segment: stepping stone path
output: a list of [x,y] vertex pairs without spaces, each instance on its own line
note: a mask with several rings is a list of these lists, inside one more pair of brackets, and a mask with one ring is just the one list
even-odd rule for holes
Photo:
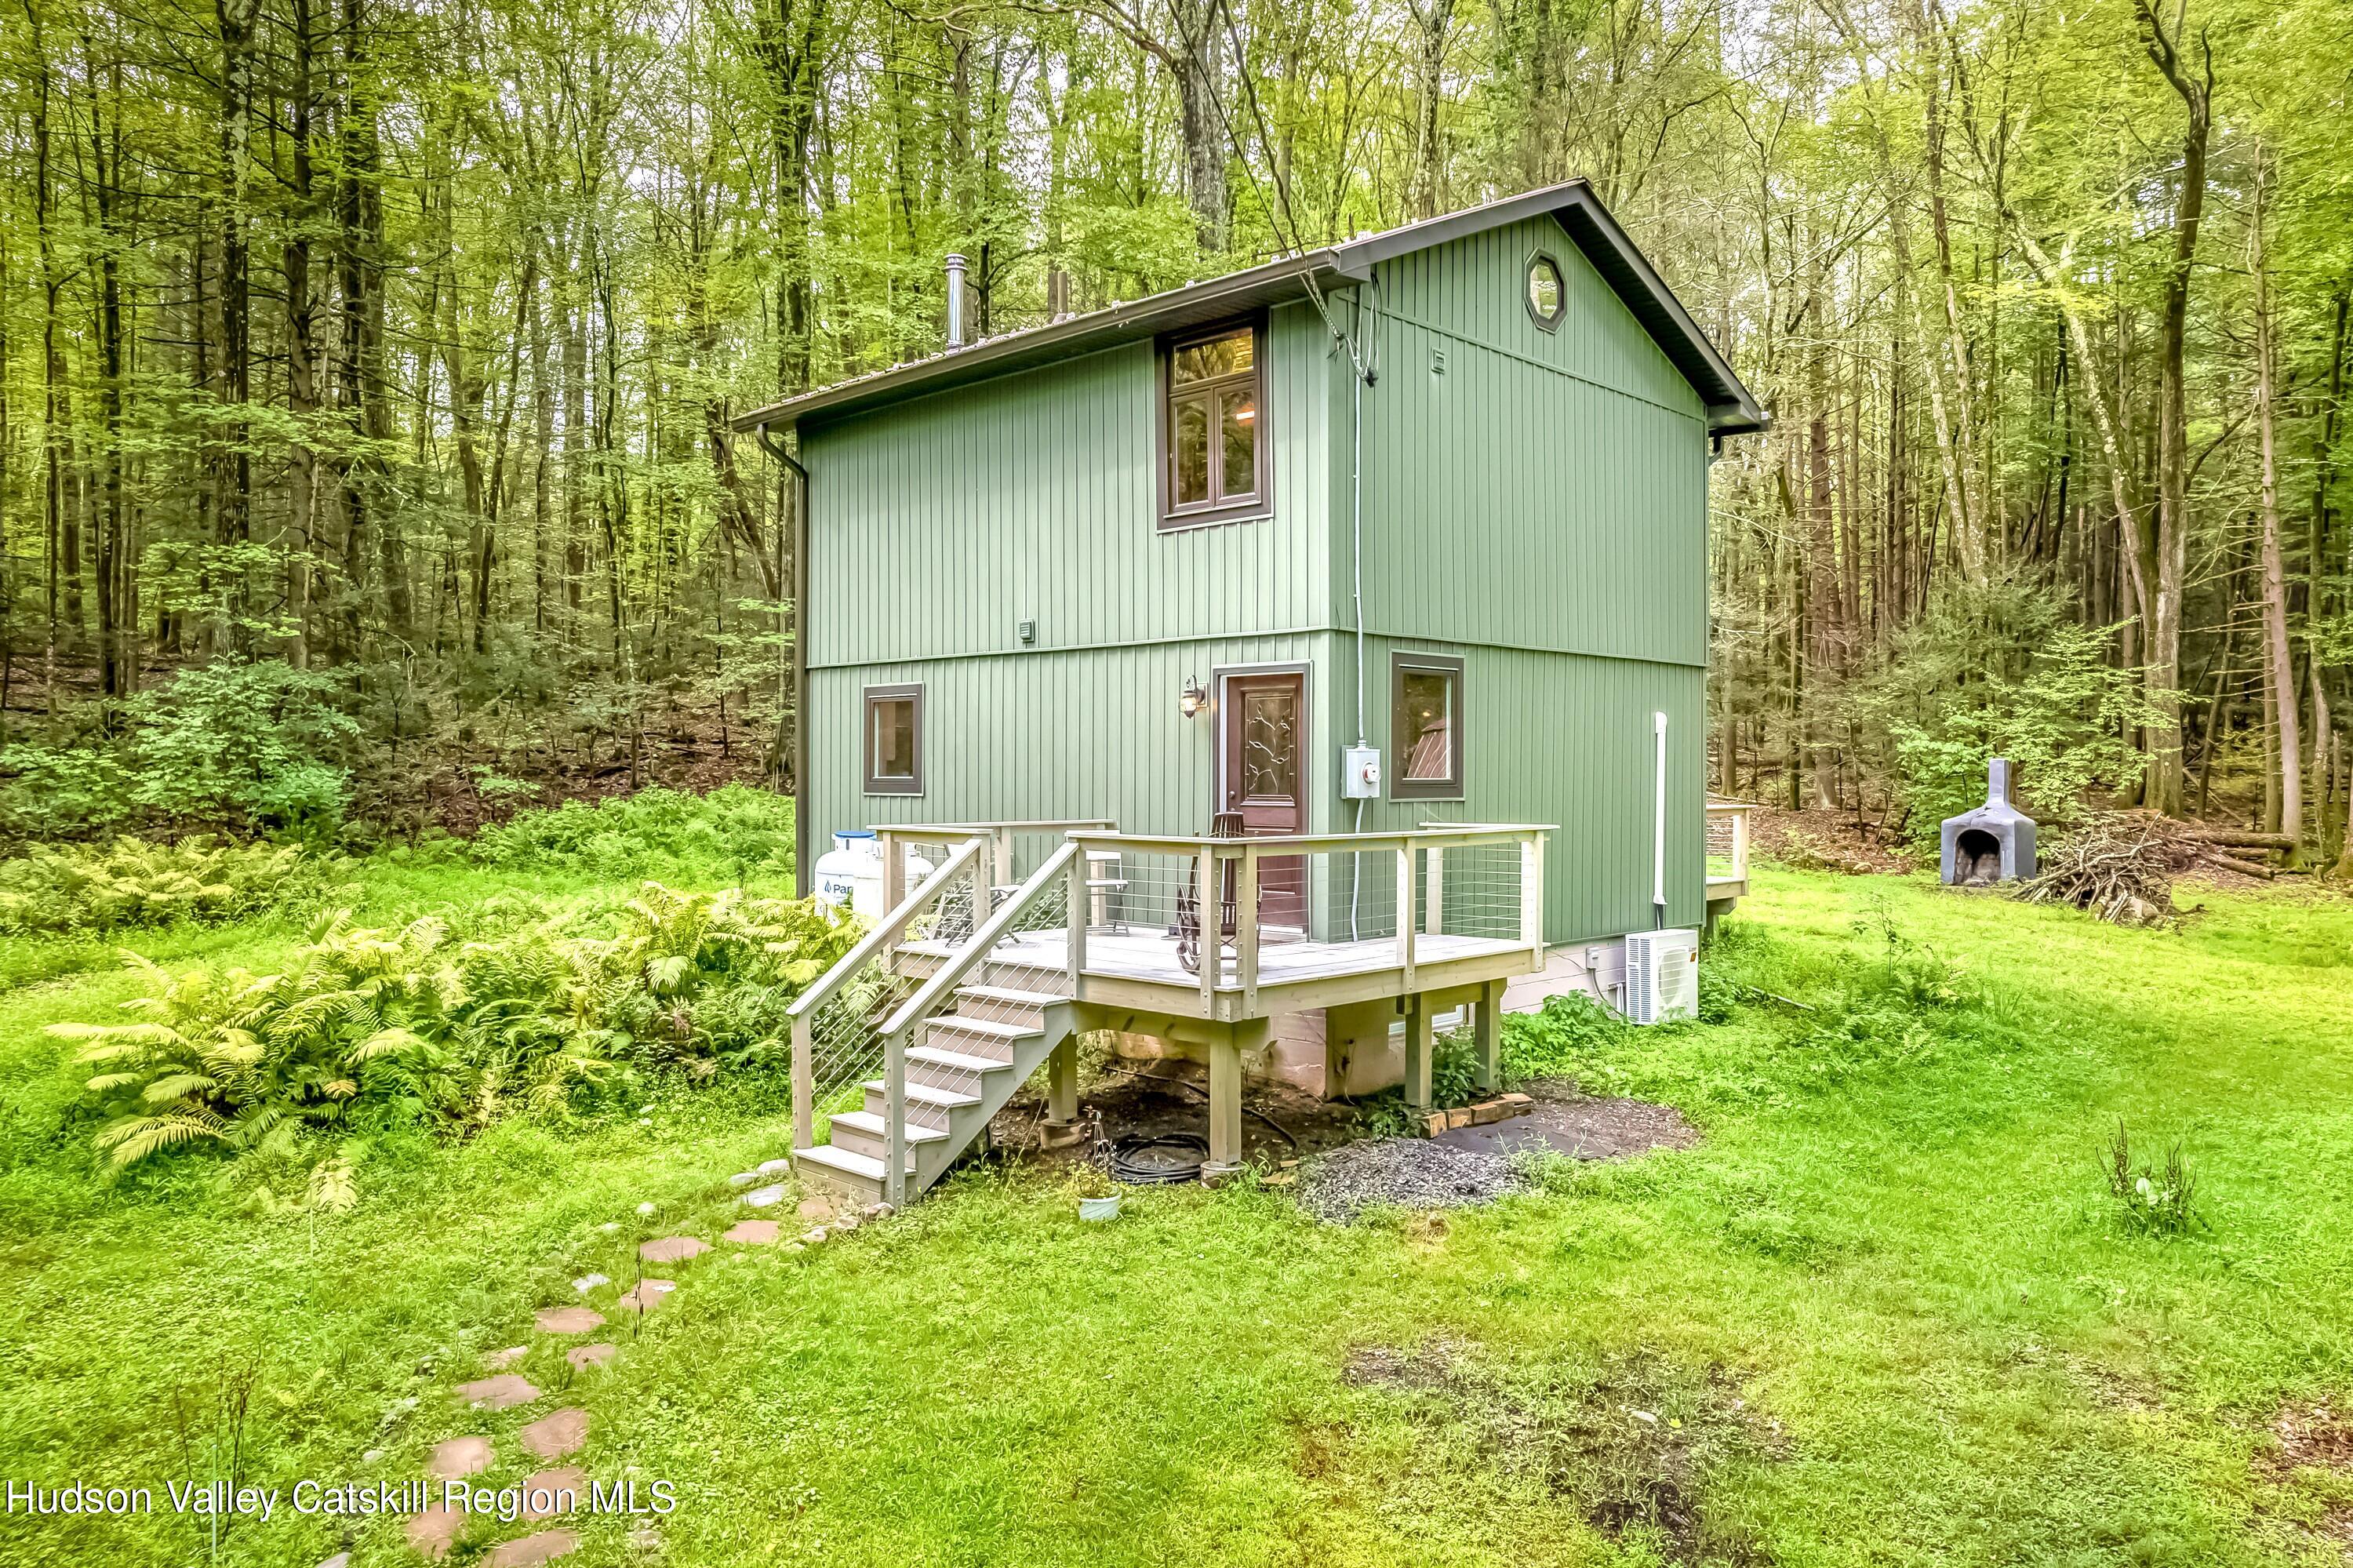
[[567,1336],[586,1333],[602,1325],[605,1320],[601,1314],[584,1307],[543,1308],[535,1315],[535,1324],[541,1332],[554,1335]]
[[526,1478],[522,1484],[523,1500],[522,1518],[535,1520],[554,1517],[574,1511],[589,1490],[586,1473],[577,1467],[565,1467],[542,1470]]
[[[523,1448],[545,1466],[523,1482],[522,1518],[535,1521],[568,1514],[585,1506],[589,1481],[581,1467],[555,1464],[585,1447],[591,1419],[586,1409],[565,1406],[522,1427],[514,1434]],[[457,1392],[478,1409],[503,1411],[541,1398],[541,1391],[512,1369],[529,1356],[531,1346],[518,1345],[486,1352],[481,1361],[489,1376],[458,1384]],[[578,1551],[581,1540],[574,1530],[556,1527],[492,1546],[480,1560],[484,1568],[533,1568]],[[467,1434],[436,1444],[426,1463],[426,1475],[435,1482],[459,1479],[492,1468],[496,1457],[488,1436]],[[467,1515],[436,1507],[408,1518],[403,1531],[412,1550],[431,1562],[448,1558],[467,1531]],[[754,1209],[773,1208],[786,1201],[790,1161],[780,1158],[729,1179],[739,1189],[767,1178],[772,1183],[744,1193],[739,1202]],[[533,1325],[541,1334],[557,1337],[583,1336],[606,1323],[605,1316],[583,1304],[539,1308]],[[712,1249],[710,1244],[689,1234],[648,1240],[638,1249],[643,1262],[665,1265],[687,1262]],[[618,1298],[623,1311],[643,1314],[660,1305],[678,1287],[673,1280],[644,1277]],[[739,1246],[774,1245],[782,1226],[774,1219],[745,1219],[724,1233],[722,1240]],[[579,1372],[606,1366],[619,1355],[619,1346],[607,1342],[575,1344],[564,1351],[567,1364]],[[631,1533],[630,1543],[643,1551],[657,1550],[660,1539],[648,1522]],[[607,1275],[591,1272],[572,1280],[581,1295],[612,1283]],[[322,1563],[318,1568],[351,1568],[345,1552]],[[659,1210],[650,1202],[638,1205],[638,1214],[649,1218]],[[805,1204],[803,1215],[834,1219],[830,1205],[818,1216]],[[833,1228],[847,1231],[857,1222],[845,1215]],[[620,1231],[617,1222],[598,1225],[601,1234]],[[889,1205],[876,1205],[869,1217],[890,1213]],[[786,1250],[802,1250],[802,1243],[786,1242]]]
[[490,1568],[531,1568],[577,1551],[580,1540],[575,1531],[563,1528],[540,1532],[506,1542],[488,1554],[482,1561]]
[[435,1446],[426,1467],[427,1476],[437,1480],[459,1479],[489,1468],[493,1459],[491,1445],[485,1436],[469,1436],[447,1439]]
[[436,1506],[410,1517],[405,1525],[405,1535],[410,1546],[427,1560],[438,1560],[448,1555],[465,1527],[465,1514]]
[[589,1421],[588,1413],[576,1407],[566,1407],[521,1429],[517,1436],[535,1457],[550,1461],[565,1457],[577,1451],[585,1445]]
[[687,1261],[710,1249],[708,1244],[691,1236],[675,1236],[649,1241],[638,1247],[639,1255],[646,1262],[662,1264]]
[[462,1384],[459,1388],[459,1394],[477,1409],[502,1410],[536,1400],[540,1395],[540,1390],[519,1375],[511,1373],[502,1374]]

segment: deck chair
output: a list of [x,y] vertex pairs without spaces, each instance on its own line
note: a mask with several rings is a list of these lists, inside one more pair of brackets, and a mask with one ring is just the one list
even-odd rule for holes
[[[1201,968],[1202,926],[1198,860],[1187,867],[1186,876],[1176,892],[1176,922],[1169,933],[1176,938],[1177,960],[1187,972],[1198,975]],[[1216,948],[1219,965],[1227,956],[1238,957],[1238,862],[1228,861],[1221,863],[1217,900]],[[1242,819],[1239,812],[1218,812],[1211,819],[1210,836],[1217,839],[1238,839],[1244,836]],[[1264,888],[1259,890],[1261,905]]]

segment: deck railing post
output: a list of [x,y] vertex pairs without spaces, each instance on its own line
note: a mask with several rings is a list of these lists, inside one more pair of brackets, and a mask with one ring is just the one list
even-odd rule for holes
[[1071,860],[1066,879],[1066,967],[1070,995],[1075,1000],[1082,995],[1089,917],[1088,890],[1090,861],[1082,843]]
[[1540,970],[1544,962],[1544,847],[1542,832],[1531,832],[1521,839],[1521,907],[1520,939],[1530,947],[1535,963]]
[[1732,874],[1734,880],[1745,882],[1746,878],[1749,844],[1750,813],[1745,809],[1733,813]]
[[992,832],[995,885],[1010,887],[1015,885],[1015,851],[1012,827],[999,824]]
[[1426,912],[1423,924],[1425,934],[1442,935],[1443,915],[1443,845],[1433,843],[1427,849],[1423,896]]
[[882,905],[885,911],[896,910],[904,899],[907,846],[888,829],[878,830],[882,859]]
[[814,1080],[810,1014],[804,1012],[793,1018],[791,1075],[790,1082],[793,1108],[793,1147],[799,1150],[814,1146],[813,1117]]
[[1409,838],[1399,843],[1396,853],[1397,880],[1397,959],[1405,989],[1410,993],[1414,983],[1416,940],[1415,854],[1412,841]]
[[1221,912],[1217,850],[1215,842],[1202,842],[1198,852],[1195,902],[1198,923],[1200,928],[1198,959],[1202,1015],[1206,1018],[1215,1016],[1214,991],[1222,977]]
[[992,889],[993,885],[994,858],[992,853],[976,856],[971,874],[973,909],[971,931],[976,935],[987,921],[993,911]]
[[1255,1016],[1259,979],[1260,933],[1258,916],[1259,860],[1257,849],[1247,846],[1242,850],[1237,893],[1237,914],[1238,981],[1242,993],[1244,1017]]
[[921,1022],[890,1033],[885,1044],[885,1167],[883,1183],[885,1200],[896,1207],[906,1201],[906,1051],[909,1028],[921,1027]]

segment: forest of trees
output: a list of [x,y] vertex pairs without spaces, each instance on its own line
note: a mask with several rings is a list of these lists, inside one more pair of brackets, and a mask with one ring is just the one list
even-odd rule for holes
[[1730,442],[1714,471],[1717,657],[1712,739],[1716,787],[1908,834],[1979,786],[1988,750],[2008,751],[2047,810],[2079,793],[2293,832],[2323,864],[2343,853],[2353,653],[2344,417],[2353,249],[2353,13],[2330,0],[11,0],[0,37],[0,832],[61,834],[142,821],[272,825],[422,814],[561,780],[660,774],[680,757],[781,777],[788,492],[778,462],[729,420],[776,397],[935,348],[946,251],[971,258],[972,322],[984,335],[1043,322],[1056,273],[1081,311],[1292,249],[1585,175],[1776,415],[1771,432]]

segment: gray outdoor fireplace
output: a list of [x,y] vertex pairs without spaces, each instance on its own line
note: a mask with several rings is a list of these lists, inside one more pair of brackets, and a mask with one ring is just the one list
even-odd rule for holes
[[1946,820],[1941,826],[1941,879],[1947,885],[1976,885],[2033,877],[2036,869],[2035,822],[2014,808],[2010,801],[2010,766],[2008,758],[1994,758],[1989,767],[1989,798],[1986,804],[1961,815]]

